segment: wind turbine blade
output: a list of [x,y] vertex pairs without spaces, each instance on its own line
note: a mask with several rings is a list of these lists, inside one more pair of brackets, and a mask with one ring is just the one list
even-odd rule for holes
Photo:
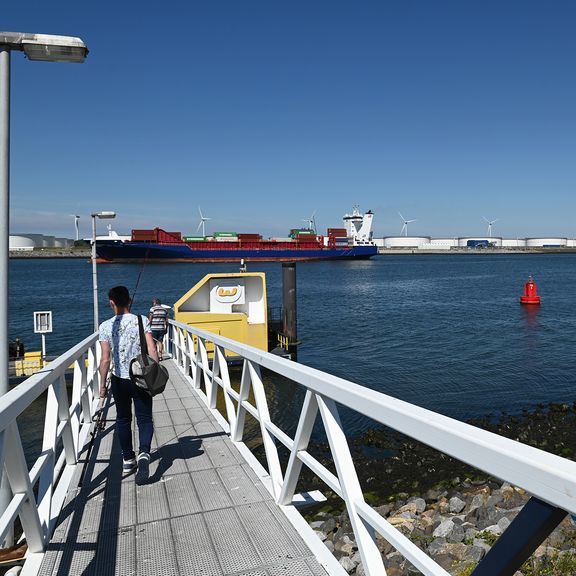
[[195,230],[198,232],[202,226],[203,222],[202,220],[201,220],[198,225],[197,229]]
[[201,220],[203,217],[200,207],[199,205],[198,208],[198,209]]
[[405,221],[405,219],[399,211],[398,213],[403,222]]
[[408,220],[407,223],[410,223],[415,222],[418,220],[416,219],[410,219],[412,220]]
[[483,217],[483,220],[488,223],[490,223],[490,221],[485,217]]

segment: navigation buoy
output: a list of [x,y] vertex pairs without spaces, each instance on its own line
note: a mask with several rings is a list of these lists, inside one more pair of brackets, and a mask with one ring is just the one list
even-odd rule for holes
[[520,298],[520,304],[533,304],[540,305],[540,297],[537,293],[537,286],[531,275],[528,280],[524,286],[524,294]]

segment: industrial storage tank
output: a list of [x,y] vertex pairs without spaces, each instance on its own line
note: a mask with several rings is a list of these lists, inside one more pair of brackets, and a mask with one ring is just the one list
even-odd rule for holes
[[32,251],[35,246],[34,240],[26,236],[10,235],[9,238],[9,251]]
[[48,236],[44,235],[41,239],[42,244],[40,245],[43,247],[54,247],[55,245],[55,236]]
[[393,236],[391,237],[384,237],[384,248],[420,248],[424,244],[429,243],[432,237],[426,236]]
[[432,238],[431,241],[420,246],[421,249],[436,250],[449,250],[453,248],[458,246],[458,240],[455,238]]
[[476,236],[474,237],[462,237],[458,238],[458,246],[460,247],[479,248],[485,246],[498,247],[502,246],[502,237],[488,237]]
[[513,239],[503,239],[502,242],[502,247],[507,248],[525,248],[526,246],[526,239],[524,238],[515,238]]
[[542,237],[538,238],[526,238],[526,247],[540,247],[547,248],[545,247],[553,248],[562,247],[566,247],[568,242],[566,238],[551,237],[547,238]]

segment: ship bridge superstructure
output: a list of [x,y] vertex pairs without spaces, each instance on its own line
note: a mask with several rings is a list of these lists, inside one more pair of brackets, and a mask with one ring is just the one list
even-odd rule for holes
[[354,206],[353,210],[351,214],[344,214],[343,221],[348,237],[352,239],[352,244],[357,246],[364,245],[374,245],[372,238],[373,236],[372,228],[373,218],[373,212],[370,210],[363,214],[359,211],[359,206]]

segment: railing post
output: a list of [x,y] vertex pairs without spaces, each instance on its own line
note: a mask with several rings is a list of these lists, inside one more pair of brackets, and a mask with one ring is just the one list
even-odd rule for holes
[[365,573],[369,576],[379,576],[386,573],[383,563],[381,554],[377,546],[374,529],[369,525],[358,515],[354,503],[364,501],[364,498],[352,458],[339,416],[336,404],[333,400],[317,396],[317,401],[325,428],[347,509],[349,518],[355,534]]
[[[223,349],[218,345],[215,349],[215,358],[218,357],[218,363],[224,396],[225,405],[228,422],[230,426],[230,430],[234,430],[235,426],[236,416],[234,406],[230,394],[231,388],[232,390],[228,366]],[[216,376],[214,372],[213,379]]]
[[318,405],[315,394],[307,389],[292,449],[287,466],[284,480],[277,504],[286,505],[290,504],[294,495],[298,479],[301,471],[302,463],[298,456],[299,451],[306,450],[308,446],[318,411]]
[[28,546],[30,552],[36,553],[44,550],[46,536],[41,525],[31,484],[24,454],[16,423],[14,422],[7,429],[6,439],[10,448],[5,455],[5,464],[8,477],[13,494],[26,494],[26,501],[21,505],[20,517]]
[[244,358],[239,394],[239,397],[235,422],[233,427],[231,425],[231,438],[233,442],[238,442],[242,441],[246,413],[246,409],[243,405],[243,402],[248,400],[249,396],[250,385],[249,362]]
[[41,524],[46,535],[48,534],[50,526],[52,500],[54,484],[54,470],[56,459],[56,450],[58,419],[58,394],[57,383],[55,382],[47,389],[44,430],[42,448],[42,453],[48,455],[48,459],[41,474],[39,483],[38,494],[38,512]]
[[261,376],[260,367],[249,361],[248,365],[251,383],[259,416],[260,426],[265,452],[275,500],[277,500],[279,496],[282,484],[282,472],[279,460],[278,452],[273,435],[267,430],[266,423],[271,422],[267,401]]

